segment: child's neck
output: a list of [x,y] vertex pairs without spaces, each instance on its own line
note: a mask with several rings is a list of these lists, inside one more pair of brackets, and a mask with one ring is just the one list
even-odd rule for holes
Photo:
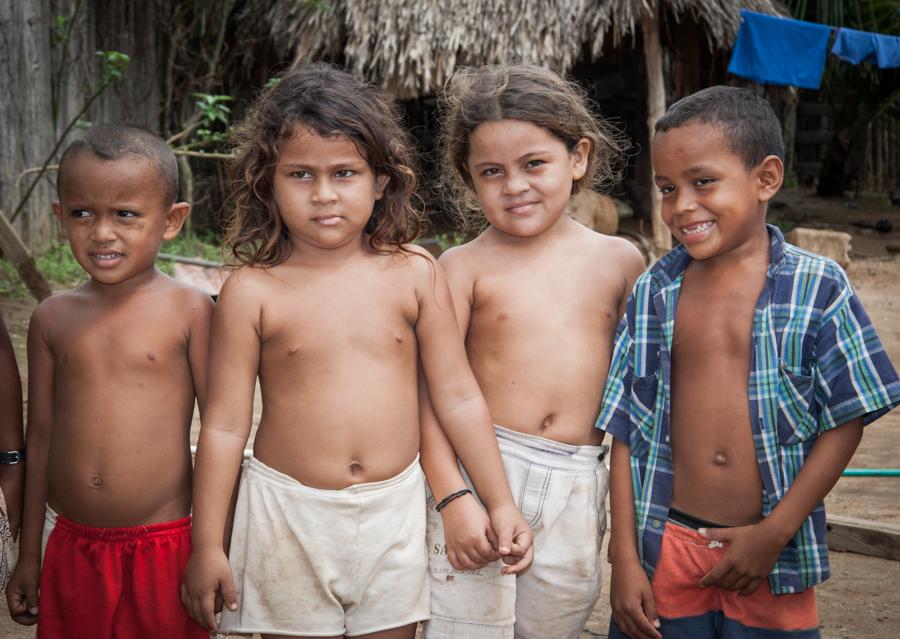
[[130,295],[155,284],[159,279],[165,277],[154,265],[149,268],[125,280],[111,284],[104,283],[92,278],[83,285],[85,289],[96,295],[107,297],[111,299]]
[[494,241],[514,249],[531,250],[542,248],[556,241],[570,233],[572,226],[579,223],[571,219],[567,212],[563,212],[557,220],[543,231],[535,235],[527,236],[520,236],[507,233],[494,227],[490,227],[494,237]]
[[363,241],[363,236],[360,237],[342,246],[336,247],[321,247],[298,241],[292,242],[292,249],[288,260],[295,265],[314,268],[334,266],[365,255],[368,251]]

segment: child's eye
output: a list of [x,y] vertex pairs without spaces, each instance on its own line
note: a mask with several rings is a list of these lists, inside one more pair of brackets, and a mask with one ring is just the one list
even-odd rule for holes
[[715,181],[713,178],[700,178],[695,181],[695,185],[699,187],[707,186]]
[[501,169],[493,167],[482,171],[481,175],[485,177],[491,177],[501,174]]
[[674,186],[668,185],[667,186],[663,186],[659,188],[660,192],[662,195],[664,197],[674,192],[675,188]]
[[79,209],[71,211],[70,216],[74,218],[81,219],[89,217],[92,214],[86,210]]
[[349,169],[343,169],[336,172],[335,176],[339,178],[347,178],[351,177],[357,173],[353,170]]
[[304,170],[299,170],[291,173],[290,176],[296,178],[305,179],[311,177],[311,172]]
[[125,210],[121,210],[117,212],[117,216],[121,218],[133,218],[138,217],[139,214],[133,211]]
[[547,163],[543,160],[539,159],[534,159],[526,162],[526,168],[528,169],[537,168]]

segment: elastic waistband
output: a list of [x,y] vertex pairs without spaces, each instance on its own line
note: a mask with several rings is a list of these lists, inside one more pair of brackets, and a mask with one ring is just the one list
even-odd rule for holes
[[288,475],[269,467],[255,457],[250,457],[244,464],[245,472],[267,483],[278,486],[283,489],[329,499],[357,498],[363,495],[374,495],[378,493],[390,491],[405,484],[415,481],[423,475],[419,463],[419,455],[414,460],[405,470],[392,477],[381,481],[357,484],[341,489],[324,489],[307,486]]
[[591,445],[577,446],[515,431],[495,425],[495,431],[501,453],[519,457],[531,462],[538,463],[554,469],[565,470],[592,470],[597,468],[605,457],[609,449],[606,445],[597,446]]
[[705,520],[670,507],[667,520],[675,525],[696,530],[703,528],[727,528],[727,526]]
[[187,516],[177,520],[130,527],[95,527],[79,524],[56,513],[48,507],[45,515],[47,520],[54,524],[54,530],[62,530],[78,537],[110,541],[131,541],[151,537],[169,536],[191,531],[191,517]]

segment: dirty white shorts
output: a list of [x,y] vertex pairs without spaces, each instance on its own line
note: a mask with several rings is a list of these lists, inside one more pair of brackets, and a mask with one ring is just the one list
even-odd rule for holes
[[526,573],[518,577],[499,573],[503,565],[499,560],[476,571],[457,571],[448,563],[441,519],[429,499],[427,530],[431,587],[431,619],[424,627],[423,639],[577,639],[599,596],[602,584],[600,547],[606,528],[606,499],[608,488],[608,471],[603,459],[608,448],[604,446],[575,446],[495,427],[510,487],[521,512],[534,532],[534,562]]
[[223,612],[219,630],[224,633],[254,633],[308,636],[354,636],[406,625],[429,617],[429,599],[425,537],[425,481],[417,458],[407,469],[391,479],[334,490],[311,488],[251,457],[245,464],[239,490],[231,541],[230,561],[237,590],[238,610]]

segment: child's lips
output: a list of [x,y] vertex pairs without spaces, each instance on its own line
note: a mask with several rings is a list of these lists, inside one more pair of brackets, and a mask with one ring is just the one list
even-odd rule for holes
[[102,267],[109,267],[117,265],[124,258],[124,254],[117,252],[106,251],[102,252],[90,252],[89,256],[94,263]]
[[314,217],[313,220],[316,223],[325,226],[335,226],[339,224],[343,221],[344,217],[334,214],[336,215],[329,215]]
[[697,222],[679,227],[683,242],[698,241],[702,239],[705,239],[716,223],[714,220],[708,220],[707,221]]
[[531,211],[536,202],[523,202],[519,203],[516,203],[505,208],[507,212],[513,215],[525,215]]

